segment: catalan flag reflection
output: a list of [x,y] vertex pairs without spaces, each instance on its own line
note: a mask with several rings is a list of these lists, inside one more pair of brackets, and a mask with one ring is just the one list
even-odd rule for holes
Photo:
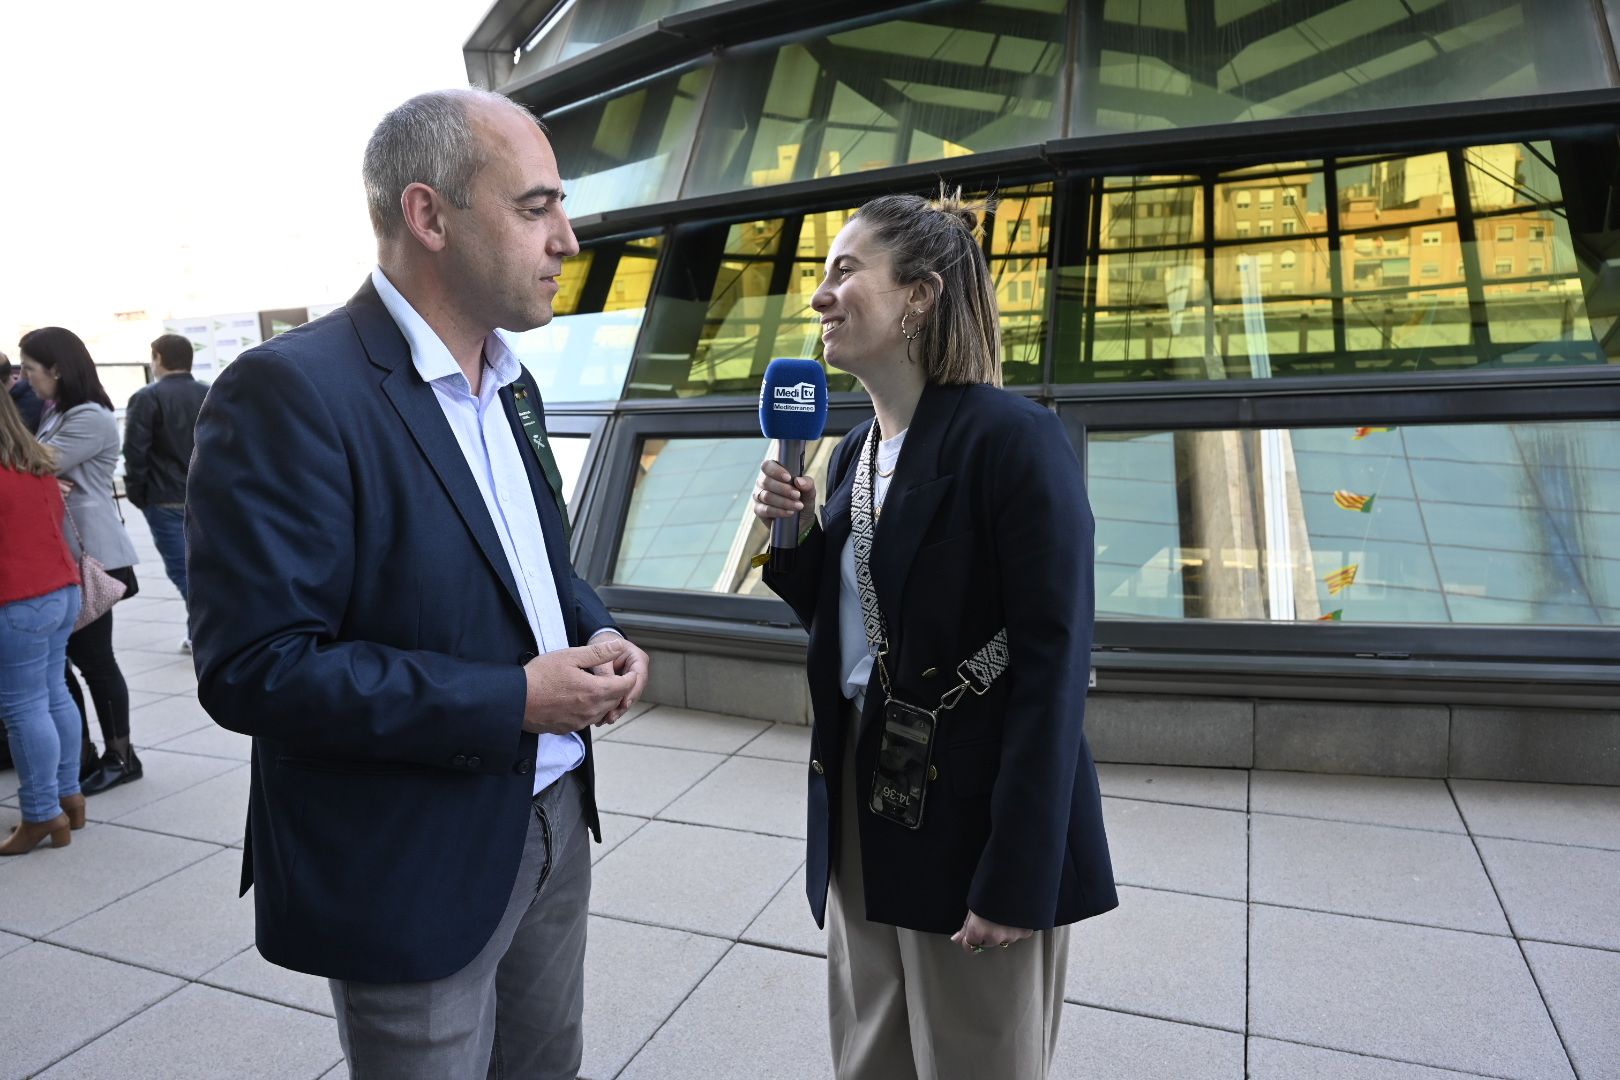
[[1364,439],[1373,434],[1394,432],[1397,428],[1391,427],[1364,426],[1354,428],[1353,441],[1359,441]]
[[1336,490],[1333,496],[1336,506],[1351,511],[1370,514],[1376,496],[1362,495],[1345,490]]
[[1316,621],[1342,621],[1343,609],[1337,609],[1326,614],[1319,616]]
[[1325,576],[1324,581],[1328,586],[1330,594],[1336,596],[1354,583],[1360,564],[1351,564],[1332,572]]

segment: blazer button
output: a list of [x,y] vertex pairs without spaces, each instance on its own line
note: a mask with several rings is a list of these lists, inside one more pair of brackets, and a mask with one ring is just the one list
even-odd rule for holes
[[931,679],[937,676],[937,669],[934,667],[930,667],[921,672],[921,677],[925,679]]
[[527,775],[532,774],[534,767],[534,760],[531,758],[525,758],[518,761],[514,766],[514,770],[521,775]]
[[820,775],[824,774],[824,769],[819,760],[812,759],[810,764],[812,769],[816,774]]
[[938,771],[936,767],[931,764],[928,769],[928,778],[930,781],[934,781],[938,779]]
[[466,766],[470,769],[478,769],[481,765],[481,757],[474,755],[476,756],[471,756],[466,759]]
[[456,767],[461,767],[467,764],[467,759],[465,755],[459,754],[452,759],[452,765]]

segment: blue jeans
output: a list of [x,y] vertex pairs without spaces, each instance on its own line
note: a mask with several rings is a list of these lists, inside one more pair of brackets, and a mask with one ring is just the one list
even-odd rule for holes
[[184,531],[184,511],[182,507],[152,505],[142,511],[148,523],[153,540],[163,562],[166,574],[176,587],[184,603],[188,599],[188,581],[186,567],[186,551]]
[[80,716],[69,694],[64,677],[67,641],[82,604],[78,585],[70,585],[42,596],[0,605],[0,705],[19,778],[19,800],[25,822],[49,821],[60,813],[59,799],[79,792]]

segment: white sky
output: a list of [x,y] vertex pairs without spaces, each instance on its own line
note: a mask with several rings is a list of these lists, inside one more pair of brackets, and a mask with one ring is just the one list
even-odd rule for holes
[[[383,112],[416,92],[467,83],[460,50],[493,0],[154,0],[0,0],[0,204],[10,212],[0,245],[0,349],[16,359],[16,340],[27,328],[58,323],[82,334],[99,363],[143,362],[161,319],[339,302],[356,290],[375,256],[358,172],[365,139]],[[114,320],[115,312],[147,311],[153,321],[135,324]]]

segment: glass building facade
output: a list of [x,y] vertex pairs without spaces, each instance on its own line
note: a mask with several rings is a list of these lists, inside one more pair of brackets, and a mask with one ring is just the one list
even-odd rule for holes
[[[469,72],[532,108],[551,129],[583,253],[568,264],[554,322],[517,340],[542,387],[571,491],[577,562],[627,624],[655,641],[790,660],[804,639],[749,563],[768,541],[747,508],[754,475],[771,446],[758,434],[754,397],[771,358],[818,355],[818,321],[809,305],[833,237],[867,197],[950,185],[998,199],[981,237],[999,301],[1007,386],[1058,411],[1084,464],[1096,526],[1097,594],[1099,668],[1271,679],[1377,679],[1400,689],[1473,678],[1620,692],[1620,81],[1608,10],[1587,0],[997,0],[805,5],[663,0],[594,5],[499,3],[468,47]],[[855,380],[835,370],[829,435],[810,452],[821,479],[836,439],[870,411]]]

